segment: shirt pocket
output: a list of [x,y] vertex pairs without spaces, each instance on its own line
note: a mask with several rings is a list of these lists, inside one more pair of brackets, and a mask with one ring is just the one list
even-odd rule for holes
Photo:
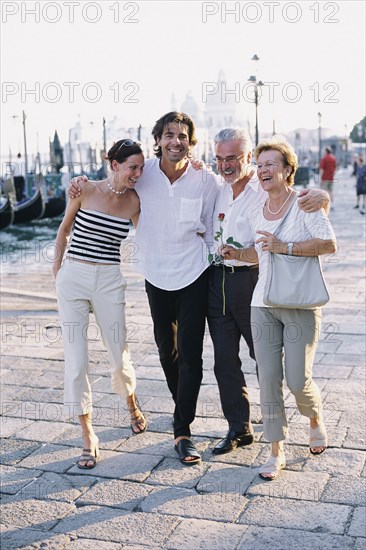
[[193,222],[200,223],[202,204],[202,198],[197,199],[193,199],[181,198],[180,211],[180,221],[184,223],[188,222],[192,223]]

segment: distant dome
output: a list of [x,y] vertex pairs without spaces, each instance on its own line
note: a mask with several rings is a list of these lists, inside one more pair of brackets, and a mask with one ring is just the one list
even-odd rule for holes
[[198,104],[192,95],[191,91],[189,91],[186,95],[185,99],[182,104],[182,112],[183,112],[189,115],[193,120],[197,118],[199,113],[199,108]]

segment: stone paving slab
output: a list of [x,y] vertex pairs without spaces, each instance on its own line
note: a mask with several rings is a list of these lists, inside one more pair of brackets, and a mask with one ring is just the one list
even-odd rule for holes
[[78,505],[98,505],[133,511],[141,502],[155,487],[140,483],[135,483],[127,481],[113,480],[101,480],[97,483],[80,497],[77,502]]
[[290,504],[287,499],[270,497],[255,497],[249,504],[247,508],[241,516],[239,522],[245,524],[263,525],[281,528],[292,529],[302,529],[315,532],[319,531],[336,534],[344,534],[349,519],[352,511],[350,506],[332,504],[309,501],[298,501],[292,500]]
[[348,448],[354,449],[365,450],[366,448],[366,436],[365,429],[363,425],[355,425],[347,428],[347,434],[344,442],[344,446]]
[[245,495],[248,488],[257,476],[257,469],[241,466],[222,464],[212,464],[209,469],[201,478],[196,487],[196,491],[203,493],[229,493],[241,495]]
[[61,502],[42,501],[33,499],[23,499],[22,495],[13,497],[7,496],[3,497],[1,520],[3,525],[8,526],[14,526],[22,528],[35,528],[43,530],[48,530],[55,526],[60,519],[75,511],[75,506],[72,504]]
[[53,549],[59,548],[57,549],[69,548],[69,544],[71,540],[71,536],[60,534],[54,534],[41,530],[29,528],[20,530],[17,526],[10,526],[1,533],[1,542],[3,549],[10,550],[17,550],[21,548],[22,550]]
[[[194,488],[198,483],[202,476],[208,469],[209,465],[204,463],[187,466],[182,465],[177,458],[165,458],[153,472],[148,476],[147,483],[155,485],[165,485],[169,486],[174,485],[174,487]],[[197,446],[197,450],[199,450],[199,446]]]
[[328,449],[327,452],[322,455],[322,460],[319,460],[320,456],[316,456],[310,455],[305,464],[303,470],[306,471],[325,471],[330,474],[339,475],[349,475],[350,471],[354,475],[360,475],[365,463],[365,453],[354,450],[332,449]]
[[[96,546],[98,547],[98,550],[121,550],[122,546],[120,543],[117,543],[101,541],[96,542],[95,540],[83,538],[78,539],[71,542],[66,546],[67,550],[95,550]],[[135,547],[123,545],[123,549],[132,549],[139,550],[143,547]]]
[[20,462],[27,456],[39,449],[40,445],[39,443],[27,441],[21,441],[6,439],[1,440],[1,445],[0,452],[1,450],[0,461],[1,464],[14,465]]
[[[96,477],[80,475],[62,475],[52,472],[44,472],[43,475],[36,479],[21,491],[22,497],[27,499],[32,498],[40,500],[44,500],[59,501],[71,503],[75,501],[88,490],[97,481]],[[79,474],[82,474],[81,469]]]
[[[215,455],[211,452],[214,447],[220,440],[216,438],[213,443],[202,455],[203,462],[234,464],[241,466],[254,466],[257,462],[258,457],[264,448],[267,448],[267,445],[259,443],[237,448],[231,452],[223,455]],[[259,427],[255,426],[254,428],[255,432]]]
[[21,465],[23,467],[30,468],[59,473],[65,473],[76,461],[79,456],[74,448],[50,443],[51,444],[44,444],[37,450],[33,454],[22,460]]
[[[284,499],[292,499],[304,501],[311,501],[318,502],[329,479],[328,473],[307,473],[284,470],[279,477],[271,482],[267,482],[256,475],[245,495],[273,497]],[[289,502],[289,507],[293,506]]]
[[60,533],[71,533],[79,537],[92,538],[92,539],[116,542],[123,540],[124,543],[142,545],[161,546],[179,522],[179,518],[158,514],[149,514],[133,512],[129,512],[114,508],[101,507],[95,506],[86,506],[77,509],[73,515],[63,519],[54,527],[53,531]]
[[[114,428],[106,426],[95,426],[95,432],[99,439],[99,448],[102,450],[115,450],[125,441],[133,436],[131,430],[124,428]],[[57,443],[74,447],[81,450],[82,446],[82,440],[79,426],[75,424],[75,425],[68,424],[60,435],[53,440],[53,443]]]
[[140,506],[141,510],[145,512],[149,512],[201,519],[229,522],[236,522],[248,502],[246,498],[238,494],[222,493],[212,493],[200,494],[193,490],[182,488],[172,487],[156,488],[145,499]]
[[336,535],[325,533],[313,533],[309,531],[283,528],[263,527],[249,526],[236,550],[278,550],[298,548],[300,550],[342,550],[354,548],[355,541],[352,537]]
[[236,550],[241,539],[248,528],[247,526],[225,523],[225,524],[213,521],[193,519],[183,519],[183,520],[164,544],[163,548],[169,550],[197,549],[198,550]]
[[[108,451],[103,451],[103,460],[98,461],[98,477],[106,478],[121,479],[143,482],[148,478],[151,473],[163,459],[163,456],[142,455],[138,454]],[[76,465],[70,469],[69,473],[74,474],[80,473],[80,470]],[[83,470],[84,475],[95,475],[95,469],[90,470]]]
[[31,441],[47,442],[51,442],[58,436],[62,434],[65,430],[66,426],[58,422],[54,422],[38,421],[28,426],[23,428],[14,434],[13,433],[12,438],[21,440],[23,439]]
[[[350,526],[348,530],[348,534],[352,536],[362,537],[366,537],[366,507],[360,507],[356,509],[355,508],[352,518]],[[364,542],[366,546],[366,541],[364,541]]]
[[36,478],[42,474],[42,472],[36,470],[17,468],[11,466],[1,465],[0,467],[1,481],[0,492],[7,494],[16,494],[23,488],[32,482]]
[[[325,502],[331,502],[343,504],[348,504],[356,506],[366,506],[366,480],[352,475],[347,476],[335,476],[330,479],[320,499]],[[351,469],[350,474],[353,473]]]
[[4,416],[0,418],[0,433],[2,438],[7,438],[11,436],[17,432],[32,424],[33,421],[21,418],[4,417]]

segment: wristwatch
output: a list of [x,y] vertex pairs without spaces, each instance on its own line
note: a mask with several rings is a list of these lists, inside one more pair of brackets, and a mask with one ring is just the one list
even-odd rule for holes
[[287,254],[291,256],[292,256],[292,254],[294,243],[291,242],[287,244]]

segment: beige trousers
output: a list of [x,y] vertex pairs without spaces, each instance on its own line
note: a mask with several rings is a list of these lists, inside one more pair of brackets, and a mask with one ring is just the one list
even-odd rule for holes
[[284,369],[287,385],[295,398],[298,409],[301,414],[309,418],[321,415],[322,405],[319,388],[312,379],[312,367],[319,337],[321,318],[321,307],[312,310],[256,307],[251,307],[251,323],[255,354],[258,368],[261,407],[263,419],[264,436],[268,442],[285,440],[288,435],[288,429],[283,396],[283,387]]
[[[66,259],[56,277],[56,287],[60,322],[63,336],[65,359],[64,402],[64,411],[66,416],[88,414],[92,409],[92,397],[89,376],[88,343],[88,329],[95,339],[101,337],[108,353],[112,378],[112,388],[116,393],[126,397],[134,393],[136,385],[135,373],[126,341],[125,302],[125,294],[126,282],[120,270],[120,264],[104,265],[93,265]],[[97,322],[96,327],[89,324],[89,305],[92,306]]]

